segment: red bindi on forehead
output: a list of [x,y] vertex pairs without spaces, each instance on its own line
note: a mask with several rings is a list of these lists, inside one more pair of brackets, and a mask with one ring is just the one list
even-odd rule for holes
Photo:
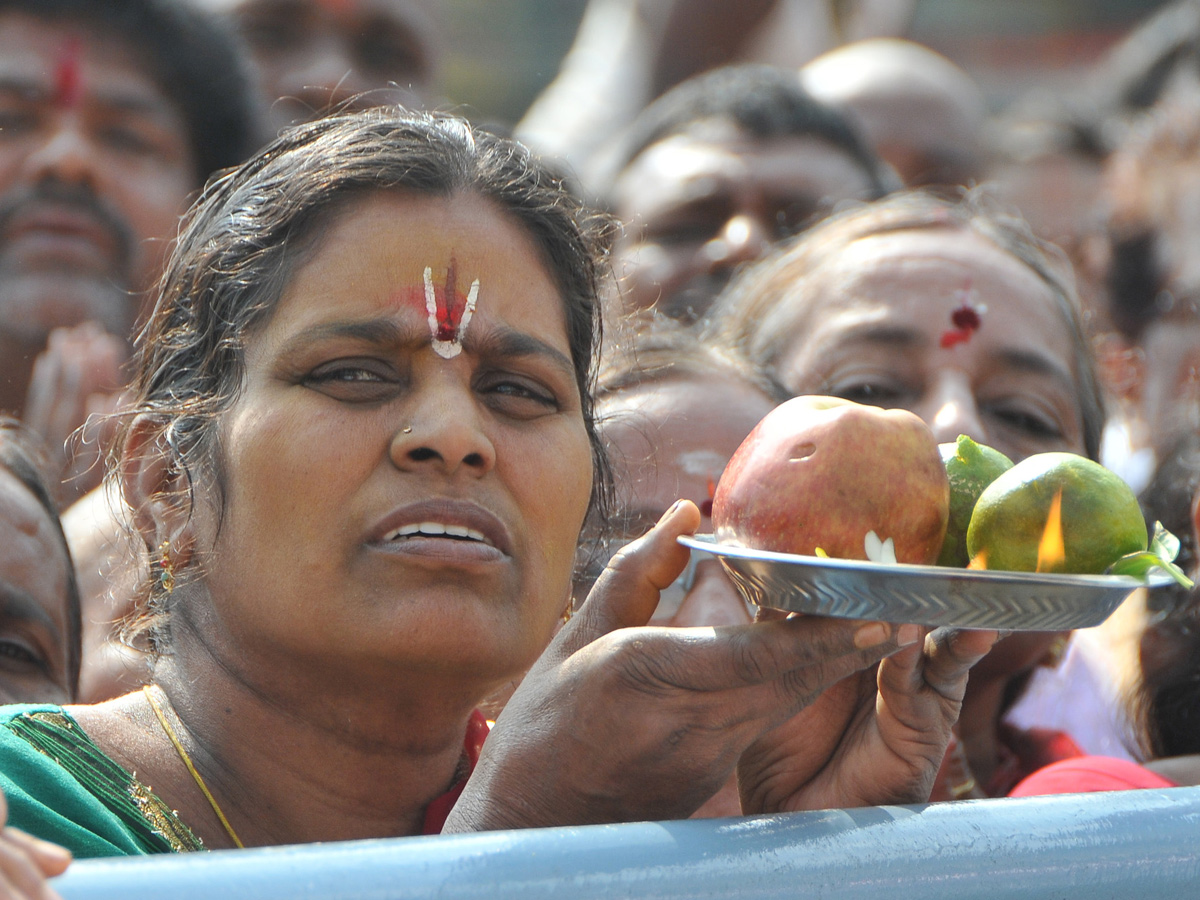
[[982,317],[987,308],[974,302],[974,291],[969,280],[964,288],[956,293],[961,303],[949,314],[952,328],[942,333],[939,344],[942,348],[949,349],[961,343],[967,343],[982,326]]
[[53,93],[54,101],[58,106],[69,109],[78,106],[81,101],[83,93],[82,64],[83,41],[78,35],[71,35],[64,43],[57,56],[53,76]]

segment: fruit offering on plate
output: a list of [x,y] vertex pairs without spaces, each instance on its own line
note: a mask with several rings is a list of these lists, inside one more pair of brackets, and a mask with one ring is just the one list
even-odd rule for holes
[[1069,574],[1144,574],[1152,567],[1162,568],[1183,584],[1189,582],[1173,562],[1179,543],[1158,525],[1154,545],[1150,545],[1146,524],[1135,494],[1119,476],[1086,457],[1064,452],[1033,454],[997,476],[980,493],[969,518],[966,539],[971,568]]
[[712,518],[717,541],[744,547],[785,553],[932,565],[942,548],[949,511],[949,484],[937,442],[927,425],[918,416],[903,410],[887,410],[832,397],[802,396],[785,402],[765,416],[735,452],[718,483],[713,500]]
[[966,567],[969,561],[967,545],[967,531],[975,505],[985,488],[1014,465],[1009,458],[993,448],[979,444],[966,435],[960,435],[955,442],[941,443],[939,447],[946,470],[950,488],[949,517],[946,535],[936,564],[943,566]]

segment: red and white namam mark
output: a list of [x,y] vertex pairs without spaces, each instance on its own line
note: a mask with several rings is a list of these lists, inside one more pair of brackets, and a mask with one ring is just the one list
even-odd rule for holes
[[444,285],[440,292],[434,287],[431,267],[424,267],[424,287],[425,303],[434,352],[449,360],[462,352],[462,342],[475,309],[480,283],[478,278],[473,281],[466,297],[462,297],[456,290],[456,265],[453,257],[448,268]]
[[964,288],[955,294],[961,303],[951,312],[950,317],[952,328],[942,333],[939,345],[946,350],[962,343],[968,343],[975,332],[981,328],[983,316],[987,310],[985,305],[973,302],[974,292],[969,281]]

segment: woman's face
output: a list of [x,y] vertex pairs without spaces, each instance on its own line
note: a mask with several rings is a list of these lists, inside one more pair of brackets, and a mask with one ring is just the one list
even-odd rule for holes
[[527,233],[484,199],[380,193],[353,203],[325,227],[321,241],[294,274],[269,321],[247,341],[245,389],[219,424],[224,514],[200,507],[197,518],[198,561],[212,604],[177,604],[224,661],[253,679],[252,664],[315,673],[367,667],[394,680],[405,672],[489,683],[528,667],[543,647],[568,598],[573,553],[591,494],[592,462],[566,331],[564,304]]
[[[706,377],[680,377],[652,382],[617,393],[600,404],[601,435],[613,464],[619,515],[613,524],[615,532],[611,551],[645,533],[678,498],[693,500],[702,512],[701,532],[711,532],[711,494],[731,456],[756,424],[776,403],[755,386],[725,374],[715,373]],[[699,559],[694,551],[695,568],[689,566],[683,581],[665,590],[652,622],[656,624],[712,625],[744,623],[750,619],[744,604],[721,574],[716,559]],[[590,582],[597,576],[611,553],[601,553],[589,563]],[[713,575],[721,582],[720,586],[706,584]]]
[[31,491],[8,470],[0,466],[0,702],[66,702],[71,695],[67,665],[70,630],[68,626],[68,563],[64,546],[48,514]]
[[1078,381],[1071,333],[1048,286],[1032,270],[978,234],[958,230],[924,229],[877,235],[857,240],[821,265],[810,277],[809,314],[779,358],[778,375],[794,394],[828,394],[874,405],[912,410],[930,425],[939,442],[953,441],[961,432],[1018,460],[1034,453],[1055,450],[1085,453]]

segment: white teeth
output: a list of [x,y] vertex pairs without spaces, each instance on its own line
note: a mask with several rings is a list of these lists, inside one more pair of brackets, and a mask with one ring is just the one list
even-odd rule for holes
[[452,525],[436,522],[422,522],[402,526],[386,534],[384,538],[385,542],[394,541],[400,538],[420,534],[434,536],[446,535],[465,538],[491,545],[484,535],[480,532],[461,525]]

